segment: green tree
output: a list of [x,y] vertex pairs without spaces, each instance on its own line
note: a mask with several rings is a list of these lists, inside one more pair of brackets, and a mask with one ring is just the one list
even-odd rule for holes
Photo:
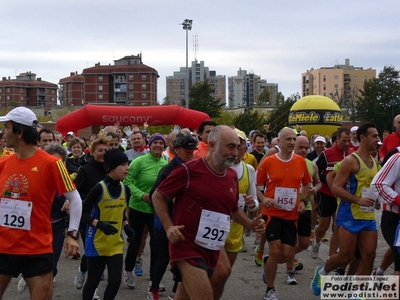
[[364,82],[364,86],[360,91],[360,96],[358,97],[359,103],[359,116],[362,121],[366,121],[368,120],[374,122],[377,126],[380,133],[384,130],[392,130],[393,119],[395,115],[400,114],[400,106],[399,108],[400,101],[399,97],[400,93],[400,72],[392,66],[385,66],[379,74],[377,78],[372,78],[369,80]]
[[171,105],[172,103],[172,101],[171,101],[169,96],[167,96],[164,98],[163,99],[162,105]]
[[222,109],[221,114],[218,118],[214,118],[213,121],[214,121],[218,124],[225,125],[231,126],[230,125],[234,124],[234,114],[228,111]]
[[285,100],[285,99],[284,95],[280,92],[278,92],[276,96],[275,102],[276,100],[276,105],[282,104]]
[[342,88],[340,92],[337,88],[334,93],[330,93],[331,98],[341,109],[344,120],[350,120],[354,126],[359,117],[359,112],[360,106],[358,89],[354,88],[354,89],[349,88],[346,92]]
[[208,80],[203,81],[205,82],[196,82],[196,84],[190,88],[189,97],[189,108],[207,113],[211,118],[218,118],[221,114],[222,107],[225,105],[219,101],[222,99],[214,99],[212,95],[215,91],[210,84]]
[[261,93],[260,94],[258,98],[258,103],[256,104],[262,105],[266,105],[270,104],[270,93],[269,89],[265,87]]
[[14,99],[13,99],[9,101],[7,106],[10,107],[14,108],[18,106],[18,104],[16,100]]
[[300,99],[300,93],[290,95],[286,100],[282,102],[282,97],[283,95],[279,97],[279,104],[277,101],[277,107],[267,118],[265,123],[269,124],[270,125],[269,130],[271,134],[271,136],[276,137],[278,133],[283,127],[288,126],[288,119],[291,107],[296,101]]
[[242,113],[240,115],[236,115],[233,120],[233,124],[239,129],[245,132],[246,134],[252,130],[258,130],[262,131],[263,130],[263,126],[265,122],[264,114],[260,113],[257,109],[249,108],[244,108]]

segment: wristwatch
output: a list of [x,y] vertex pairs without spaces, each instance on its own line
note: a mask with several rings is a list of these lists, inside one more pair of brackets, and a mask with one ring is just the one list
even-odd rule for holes
[[73,230],[72,231],[68,231],[67,234],[69,236],[70,236],[76,240],[78,240],[79,236],[79,231]]
[[303,199],[299,202],[304,202],[305,206],[309,205],[308,204],[308,200],[304,199]]

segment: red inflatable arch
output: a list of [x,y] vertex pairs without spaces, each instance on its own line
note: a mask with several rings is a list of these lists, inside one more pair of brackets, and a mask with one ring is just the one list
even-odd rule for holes
[[141,125],[146,121],[150,126],[169,125],[178,125],[182,127],[188,127],[197,129],[201,122],[210,118],[207,114],[199,111],[184,108],[177,105],[159,106],[110,106],[92,105],[88,104],[82,108],[66,115],[58,119],[56,123],[56,130],[60,131],[64,136],[67,132],[72,131],[76,133],[80,129],[95,125],[100,125],[107,126],[119,122],[121,126],[130,126],[133,124]]

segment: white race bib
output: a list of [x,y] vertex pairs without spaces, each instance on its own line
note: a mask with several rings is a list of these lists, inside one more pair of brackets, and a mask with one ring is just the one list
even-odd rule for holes
[[203,209],[201,215],[197,233],[195,239],[195,243],[200,246],[212,250],[219,250],[223,248],[225,244],[225,241],[229,233],[230,229],[230,216],[228,215]]
[[[373,199],[372,193],[370,188],[362,188],[362,198],[371,198]],[[369,206],[360,206],[360,211],[363,212],[373,212],[375,204],[372,204],[374,205],[367,207]]]
[[297,200],[297,189],[293,188],[276,187],[275,190],[274,201],[274,205],[275,207],[283,210],[290,211],[294,210]]
[[16,229],[29,230],[31,226],[30,221],[32,211],[32,207],[33,203],[29,201],[16,200],[5,198],[1,198],[0,207],[0,225],[2,226]]
[[241,208],[243,210],[245,206],[245,202],[244,197],[247,195],[243,194],[239,194],[238,199],[238,204],[239,208]]

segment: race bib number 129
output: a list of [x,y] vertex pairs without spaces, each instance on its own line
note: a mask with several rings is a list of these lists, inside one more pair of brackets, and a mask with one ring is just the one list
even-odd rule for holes
[[6,198],[1,198],[0,207],[0,225],[6,227],[17,229],[26,230],[30,230],[30,219],[32,211],[32,202],[28,201],[15,200]]

